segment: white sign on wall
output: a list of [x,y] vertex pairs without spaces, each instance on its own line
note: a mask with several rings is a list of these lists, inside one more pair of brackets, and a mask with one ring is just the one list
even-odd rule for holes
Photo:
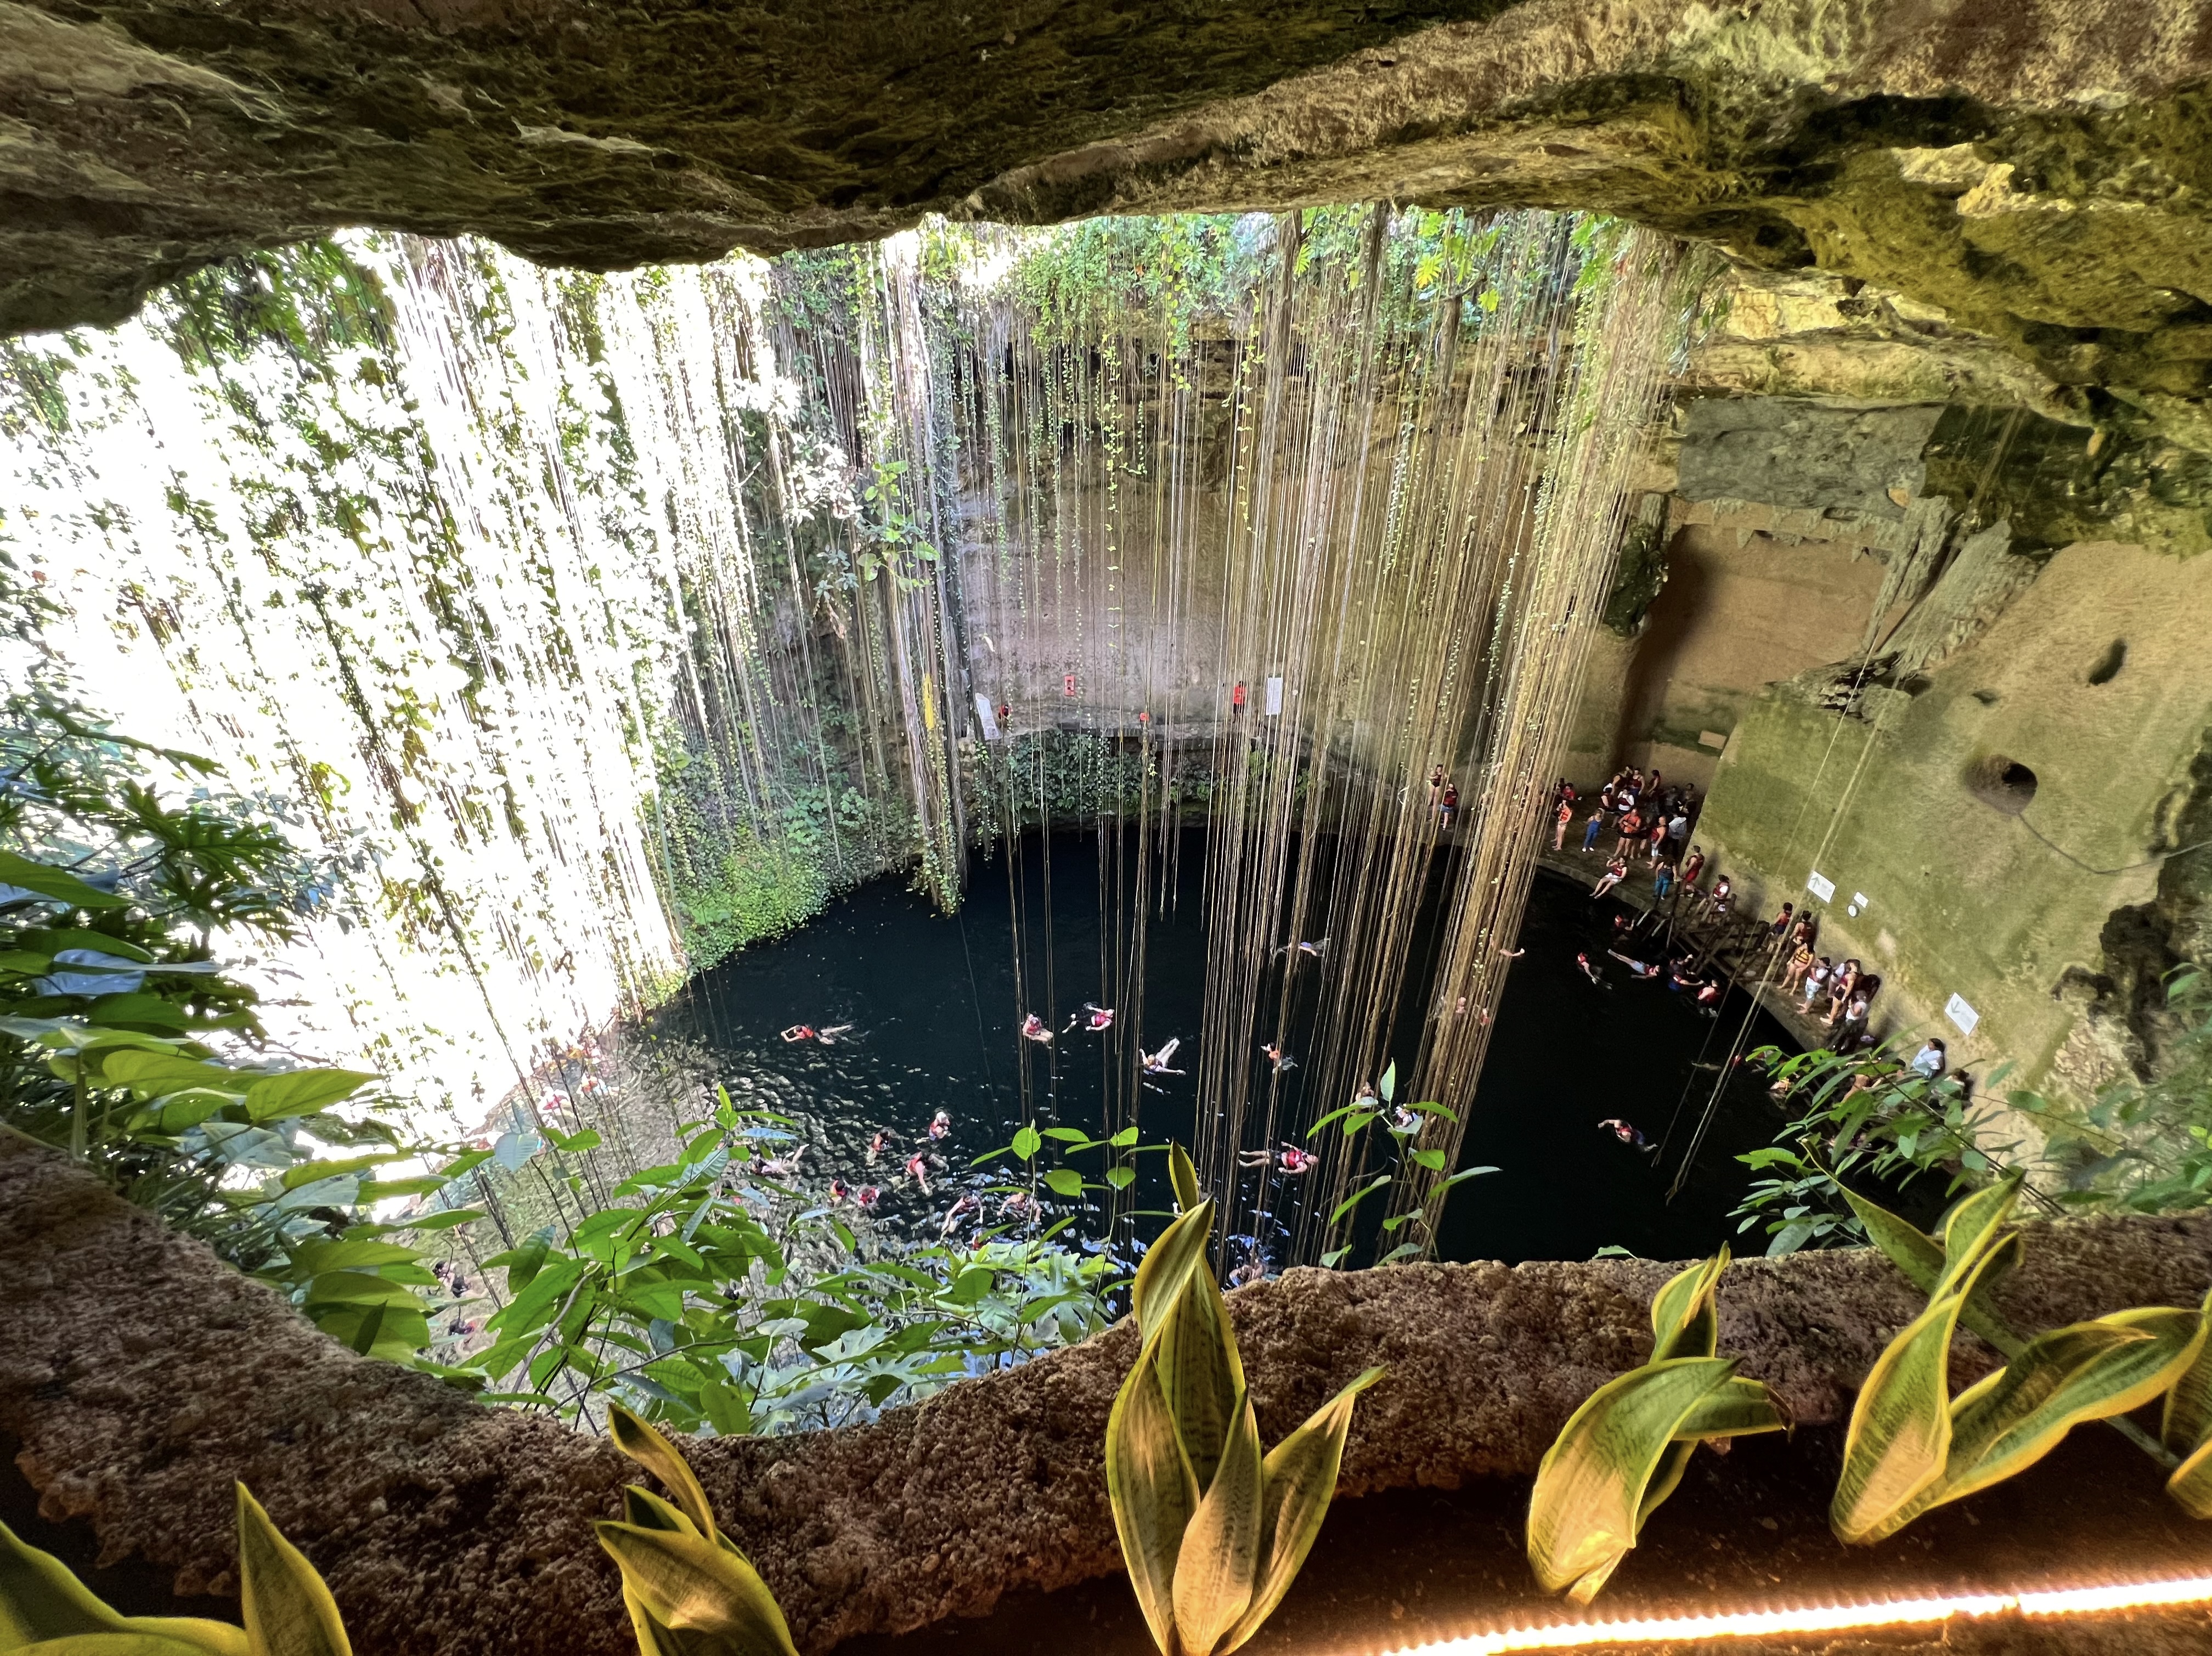
[[974,697],[981,729],[986,740],[994,741],[999,740],[1000,731],[993,706],[988,696],[979,692]]
[[1962,996],[1954,993],[1949,996],[1945,1008],[1946,1016],[1962,1034],[1971,1035],[1978,1026],[1979,1014]]
[[1279,715],[1282,713],[1285,679],[1280,676],[1272,676],[1267,679],[1265,711],[1267,715]]
[[1816,870],[1809,874],[1806,888],[1823,902],[1832,899],[1836,888],[1832,881]]

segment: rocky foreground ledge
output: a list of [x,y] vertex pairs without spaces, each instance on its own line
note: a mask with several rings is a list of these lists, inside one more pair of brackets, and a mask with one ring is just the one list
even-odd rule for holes
[[[134,1555],[174,1573],[180,1593],[232,1591],[231,1482],[244,1479],[330,1580],[361,1656],[629,1656],[615,1573],[590,1536],[591,1519],[616,1513],[629,1469],[608,1443],[545,1418],[484,1407],[428,1377],[356,1356],[320,1334],[280,1300],[43,1149],[0,1135],[0,1429],[14,1434],[46,1517],[90,1519],[110,1562]],[[966,1383],[872,1425],[799,1438],[704,1440],[691,1447],[708,1495],[781,1600],[803,1650],[987,1610],[1011,1587],[1060,1587],[1119,1568],[1099,1448],[1111,1399],[1133,1353],[1131,1331],[1120,1327],[1022,1368]],[[1389,1367],[1358,1408],[1344,1466],[1344,1494],[1529,1473],[1570,1412],[1593,1387],[1647,1355],[1646,1303],[1670,1267],[1641,1261],[1425,1266],[1345,1274],[1300,1269],[1230,1297],[1265,1440],[1278,1438],[1367,1364]],[[1741,1263],[1723,1282],[1722,1343],[1811,1424],[1837,1421],[1884,1340],[1917,1311],[1917,1300],[1877,1255],[1853,1251]],[[2142,1303],[2195,1304],[2212,1282],[2212,1214],[2031,1227],[2022,1264],[2000,1296],[2017,1324],[2044,1327]],[[1959,1352],[1961,1379],[1984,1373],[1991,1358],[1967,1336]]]

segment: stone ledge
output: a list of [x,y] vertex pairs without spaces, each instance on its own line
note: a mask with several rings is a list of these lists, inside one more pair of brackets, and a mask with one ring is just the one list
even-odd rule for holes
[[[628,1656],[614,1572],[591,1538],[589,1520],[616,1513],[628,1466],[606,1443],[548,1419],[484,1407],[426,1376],[358,1357],[320,1335],[280,1300],[42,1149],[0,1135],[0,1273],[13,1301],[0,1341],[0,1418],[49,1517],[90,1519],[109,1562],[135,1554],[176,1574],[180,1592],[231,1589],[230,1482],[245,1480],[331,1580],[362,1656]],[[805,1437],[702,1441],[692,1451],[708,1494],[782,1601],[803,1649],[988,1610],[1008,1588],[1065,1586],[1118,1567],[1098,1446],[1133,1338],[1122,1327],[1014,1371],[966,1383],[872,1425]],[[1235,1294],[1231,1304],[1265,1437],[1277,1438],[1370,1361],[1391,1370],[1360,1405],[1344,1465],[1345,1494],[1527,1473],[1581,1397],[1645,1354],[1647,1298],[1670,1268],[1648,1261],[1410,1266],[1353,1275],[1303,1270]],[[1723,1343],[1809,1424],[1837,1421],[1883,1340],[1917,1310],[1916,1298],[1879,1257],[1862,1251],[1747,1262],[1729,1273],[1722,1294]],[[2140,1303],[2194,1304],[2212,1281],[2212,1214],[2033,1227],[2003,1305],[2020,1324],[2044,1327]],[[1989,1358],[1965,1340],[1961,1377],[1984,1373]]]

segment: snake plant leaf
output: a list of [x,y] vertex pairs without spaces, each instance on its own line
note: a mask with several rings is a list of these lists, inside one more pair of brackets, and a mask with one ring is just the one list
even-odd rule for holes
[[1951,1404],[1951,1448],[1942,1476],[1914,1503],[1906,1519],[2008,1479],[2046,1455],[2075,1425],[2131,1412],[2165,1392],[2196,1358],[2203,1342],[2203,1324],[2196,1312],[2155,1307],[2135,1309],[2040,1335],[2004,1367],[1960,1394]]
[[207,1646],[136,1629],[118,1631],[82,1633],[15,1647],[21,1656],[205,1656]]
[[349,1644],[337,1605],[321,1578],[301,1551],[281,1535],[264,1509],[241,1482],[236,1489],[241,1604],[250,1656],[350,1656]]
[[2166,1491],[2191,1517],[2200,1519],[2212,1519],[2212,1438],[2209,1438],[2194,1452],[2188,1456],[2169,1477]]
[[1319,1532],[1334,1495],[1357,1397],[1380,1379],[1384,1370],[1376,1366],[1354,1379],[1267,1455],[1263,1462],[1256,1581],[1249,1607],[1217,1649],[1216,1656],[1224,1656],[1247,1642],[1270,1616],[1297,1577]]
[[1763,1382],[1738,1376],[1703,1398],[1677,1428],[1676,1439],[1689,1442],[1791,1430],[1795,1423],[1787,1409]]
[[2021,1186],[2021,1175],[2015,1174],[1961,1198],[1949,1211],[1944,1221],[1942,1238],[1945,1258],[1944,1279],[1955,1279],[1980,1266],[2017,1202]]
[[1179,1142],[1170,1142],[1170,1172],[1175,1199],[1180,1213],[1188,1214],[1199,1206],[1200,1199],[1199,1182],[1192,1160]]
[[673,1504],[637,1486],[627,1486],[624,1490],[624,1522],[641,1527],[696,1535],[700,1532],[689,1517]]
[[[2201,1343],[2194,1359],[2167,1394],[2161,1422],[2161,1439],[2166,1447],[2188,1458],[2212,1436],[2212,1339]],[[2208,1294],[2198,1316],[2209,1331],[2212,1331],[2212,1293]]]
[[[146,1641],[158,1641],[169,1656],[181,1656],[175,1647],[184,1647],[201,1656],[247,1656],[247,1639],[242,1628],[202,1618],[125,1617],[90,1592],[58,1557],[27,1544],[4,1525],[0,1525],[0,1653],[10,1656],[33,1649],[52,1652],[63,1644],[78,1645],[82,1640],[128,1638],[144,1656],[160,1656]],[[98,1652],[81,1648],[77,1656],[100,1656]],[[124,1647],[117,1645],[111,1656],[128,1656]]]
[[1132,1299],[1148,1356],[1167,1318],[1193,1273],[1204,1269],[1214,1204],[1206,1200],[1173,1221],[1147,1251],[1134,1279]]
[[1258,1575],[1263,1466],[1255,1414],[1248,1394],[1240,1387],[1234,1399],[1230,1431],[1221,1450],[1218,1466],[1182,1537],[1172,1583],[1172,1600],[1181,1656],[1210,1656],[1249,1609]]
[[1579,1407],[1541,1461],[1531,1499],[1527,1536],[1529,1561],[1540,1585],[1548,1592],[1565,1590],[1573,1603],[1588,1604],[1634,1546],[1645,1511],[1644,1495],[1682,1422],[1704,1399],[1734,1377],[1735,1360],[1717,1357],[1669,1359],[1632,1371],[1601,1386]]
[[617,1402],[609,1403],[610,1430],[617,1448],[658,1478],[700,1534],[712,1540],[718,1533],[711,1509],[702,1489],[684,1457],[661,1433]]
[[[1894,1215],[1845,1188],[1842,1192],[1875,1245],[1923,1295],[1932,1295],[1943,1274],[1945,1261],[1943,1245]],[[1960,1322],[2000,1352],[2010,1356],[2023,1348],[2027,1341],[2000,1318],[1988,1303],[1992,1291],[2018,1261],[2017,1245],[2007,1247],[2002,1257],[1994,1263],[1961,1312]]]
[[704,1639],[682,1641],[692,1652],[715,1651],[724,1656],[796,1656],[788,1628],[775,1598],[757,1572],[732,1549],[704,1537],[601,1519],[593,1525],[599,1538],[622,1571],[625,1586],[647,1618],[678,1633],[705,1635]]
[[1657,1361],[1685,1357],[1711,1357],[1717,1348],[1717,1284],[1730,1259],[1730,1251],[1724,1245],[1715,1257],[1682,1271],[1665,1283],[1653,1299],[1650,1312],[1655,1342],[1651,1361]]
[[1903,1525],[1914,1501],[1942,1476],[1951,1443],[1948,1350],[1965,1302],[1978,1284],[1979,1270],[1991,1260],[1990,1237],[1984,1230],[1962,1274],[1946,1273],[1926,1308],[1882,1351],[1859,1391],[1846,1435],[1843,1470],[1831,1507],[1831,1527],[1846,1544],[1881,1540]]
[[1200,1491],[1164,1401],[1148,1353],[1140,1355],[1119,1391],[1109,1420],[1105,1447],[1106,1476],[1117,1533],[1132,1586],[1158,1649],[1166,1656],[1176,1656],[1176,1634],[1172,1589],[1178,1553],[1189,1521],[1200,1504]]
[[1244,1388],[1244,1377],[1220,1288],[1203,1264],[1186,1276],[1179,1301],[1163,1320],[1158,1335],[1154,1361],[1160,1388],[1200,1488],[1210,1489],[1225,1444],[1235,1426],[1237,1399]]

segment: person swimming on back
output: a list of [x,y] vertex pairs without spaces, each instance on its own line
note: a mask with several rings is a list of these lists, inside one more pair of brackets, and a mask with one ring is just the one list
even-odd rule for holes
[[1607,1118],[1599,1123],[1601,1129],[1613,1132],[1619,1140],[1645,1154],[1656,1154],[1658,1146],[1647,1139],[1638,1128],[1620,1118]]
[[762,1164],[762,1172],[774,1177],[787,1178],[795,1174],[808,1147],[803,1143],[797,1145],[786,1155],[764,1160]]
[[787,1044],[793,1044],[818,1039],[819,1032],[811,1026],[805,1024],[791,1026],[781,1032],[781,1038]]
[[1577,965],[1588,979],[1594,983],[1601,983],[1603,980],[1601,974],[1589,959],[1587,952],[1578,952],[1576,958]]
[[1278,955],[1292,956],[1294,965],[1296,957],[1304,956],[1319,960],[1325,959],[1325,952],[1329,941],[1327,937],[1317,940],[1302,940],[1279,947],[1275,952]]
[[878,1187],[871,1184],[861,1187],[855,1195],[855,1200],[858,1206],[864,1210],[872,1210],[877,1206],[881,1194]]
[[1296,1060],[1285,1053],[1279,1043],[1272,1041],[1261,1044],[1262,1054],[1270,1061],[1278,1075],[1296,1067]]
[[1607,951],[1610,957],[1620,961],[1638,978],[1650,978],[1661,975],[1662,969],[1658,965],[1637,959],[1618,951]]
[[1277,1154],[1263,1149],[1239,1152],[1239,1165],[1249,1167],[1264,1167],[1276,1164],[1285,1175],[1302,1176],[1310,1172],[1317,1162],[1316,1156],[1285,1142]]
[[1050,1044],[1054,1038],[1054,1032],[1035,1013],[1026,1015],[1019,1032],[1025,1038],[1042,1044]]
[[918,1152],[906,1161],[904,1170],[907,1175],[912,1178],[922,1193],[926,1196],[931,1194],[927,1178],[927,1158],[922,1153]]
[[931,1140],[943,1140],[949,1133],[951,1123],[951,1119],[947,1111],[940,1109],[934,1115],[927,1130]]
[[1264,1280],[1267,1274],[1268,1261],[1265,1252],[1255,1245],[1249,1251],[1243,1262],[1231,1273],[1231,1287],[1242,1287]]
[[1112,1026],[1115,1014],[1114,1008],[1100,1007],[1093,1003],[1085,1002],[1085,1010],[1089,1014],[1084,1026],[1091,1032],[1102,1033]]
[[1140,1055],[1143,1070],[1149,1075],[1182,1075],[1187,1072],[1169,1067],[1180,1044],[1180,1038],[1170,1038],[1157,1052]]

